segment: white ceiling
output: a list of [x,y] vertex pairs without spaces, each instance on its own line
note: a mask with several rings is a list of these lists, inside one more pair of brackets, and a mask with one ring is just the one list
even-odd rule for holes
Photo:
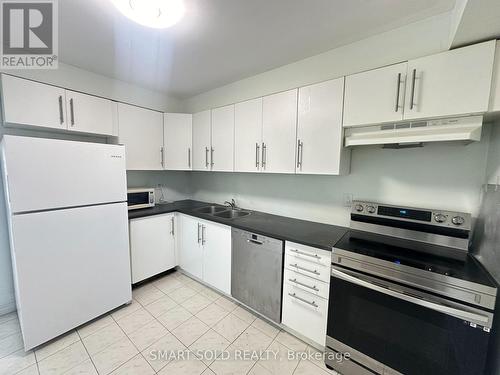
[[136,24],[122,16],[108,0],[66,0],[59,2],[59,55],[62,62],[161,92],[182,99],[249,76],[317,54],[342,45],[434,15],[449,11],[453,8],[455,0],[186,0],[187,11],[183,20],[173,28],[162,30],[149,29]]

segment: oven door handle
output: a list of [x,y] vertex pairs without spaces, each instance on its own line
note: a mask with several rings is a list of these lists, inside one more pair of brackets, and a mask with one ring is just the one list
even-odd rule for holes
[[491,328],[492,316],[485,315],[456,308],[433,302],[396,291],[383,286],[381,286],[344,272],[332,267],[331,270],[331,276],[338,278],[369,289],[421,306],[442,313],[464,320],[468,321],[472,323],[479,324],[487,328]]

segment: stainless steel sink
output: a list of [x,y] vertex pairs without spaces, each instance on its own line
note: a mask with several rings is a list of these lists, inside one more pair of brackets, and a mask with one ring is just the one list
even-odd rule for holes
[[228,210],[213,214],[213,216],[220,217],[218,218],[232,219],[246,216],[250,215],[250,212],[242,210],[232,209],[228,209]]
[[210,205],[212,206],[207,206],[199,208],[194,211],[196,211],[200,213],[213,215],[217,213],[219,213],[223,211],[226,211],[227,209],[226,207],[218,206]]

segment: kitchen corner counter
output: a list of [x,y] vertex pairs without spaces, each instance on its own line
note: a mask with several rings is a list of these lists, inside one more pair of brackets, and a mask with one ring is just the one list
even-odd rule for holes
[[128,211],[129,219],[134,219],[173,212],[177,212],[241,229],[282,240],[290,241],[330,251],[332,248],[348,230],[348,228],[280,216],[257,211],[248,210],[251,214],[240,218],[228,219],[221,218],[210,215],[197,212],[196,209],[208,205],[212,205],[212,203],[203,202],[191,200],[182,200],[166,204],[157,204],[154,208],[150,208]]

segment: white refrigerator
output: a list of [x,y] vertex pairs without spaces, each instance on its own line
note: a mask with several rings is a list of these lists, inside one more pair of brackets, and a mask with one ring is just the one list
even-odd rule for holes
[[9,223],[10,242],[17,308],[23,337],[25,350],[36,347],[109,311],[131,301],[131,286],[126,188],[125,154],[124,146],[5,135],[1,143],[2,168]]

